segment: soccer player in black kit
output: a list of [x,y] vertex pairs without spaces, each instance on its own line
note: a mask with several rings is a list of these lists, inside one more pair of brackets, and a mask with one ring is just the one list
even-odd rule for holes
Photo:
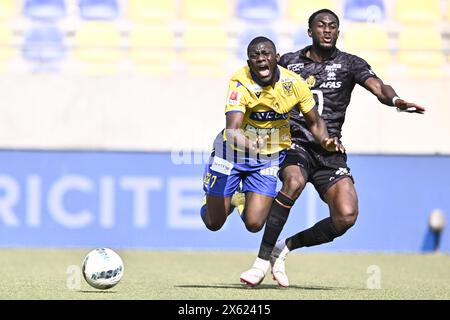
[[[293,143],[280,169],[279,175],[283,184],[272,205],[265,228],[258,256],[251,269],[241,274],[241,282],[253,287],[262,282],[268,270],[271,266],[273,278],[282,287],[289,287],[289,282],[285,270],[285,258],[288,253],[297,248],[314,246],[333,241],[337,237],[341,236],[355,223],[358,213],[357,195],[350,169],[347,165],[347,157],[345,153],[322,151],[308,131],[304,120],[298,112],[292,110],[290,124]],[[359,84],[376,96],[381,103],[394,107],[399,111],[422,114],[426,110],[422,107],[399,98],[393,88],[378,78],[366,61],[359,57],[337,50],[336,45],[339,34],[339,19],[335,13],[327,9],[322,9],[312,14],[308,21],[309,25],[308,34],[312,39],[312,45],[296,52],[283,55],[280,60],[281,65],[301,75],[310,86],[321,114],[326,123],[330,136],[341,138],[341,129],[355,84]],[[288,217],[291,208],[303,190],[307,182],[311,182],[321,197],[329,206],[330,217],[323,219],[310,228],[277,242],[278,237]]]

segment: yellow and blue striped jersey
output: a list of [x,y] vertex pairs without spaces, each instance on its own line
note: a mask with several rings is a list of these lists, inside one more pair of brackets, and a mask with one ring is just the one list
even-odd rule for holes
[[294,107],[298,107],[299,111],[303,113],[309,112],[315,105],[315,101],[311,92],[307,84],[300,76],[293,72],[278,65],[279,73],[279,78],[274,87],[270,86],[261,87],[253,78],[249,67],[245,66],[237,71],[231,78],[228,91],[225,112],[244,112],[244,120],[241,128],[244,130],[245,135],[252,139],[257,135],[263,136],[269,135],[269,139],[266,146],[261,151],[262,154],[271,154],[291,147],[291,139],[289,123],[289,113]]

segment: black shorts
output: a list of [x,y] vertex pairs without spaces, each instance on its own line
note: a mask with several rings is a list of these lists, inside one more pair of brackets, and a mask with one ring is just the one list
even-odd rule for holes
[[307,181],[313,184],[323,201],[325,201],[324,195],[330,187],[338,181],[348,176],[354,184],[354,180],[350,170],[350,169],[347,165],[347,155],[342,153],[331,153],[314,146],[312,147],[304,147],[293,144],[291,149],[287,150],[286,157],[281,166],[280,171],[280,179],[283,180],[282,172],[284,168],[290,165],[296,165],[301,167]]

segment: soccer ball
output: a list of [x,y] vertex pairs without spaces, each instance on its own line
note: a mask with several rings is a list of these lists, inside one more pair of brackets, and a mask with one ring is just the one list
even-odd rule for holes
[[106,248],[97,248],[88,253],[84,259],[82,269],[84,278],[88,284],[97,289],[108,289],[114,287],[122,278],[124,271],[123,261],[117,253],[110,249]]

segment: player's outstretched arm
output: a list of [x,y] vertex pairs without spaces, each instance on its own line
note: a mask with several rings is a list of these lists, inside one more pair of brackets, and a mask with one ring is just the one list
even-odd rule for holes
[[384,84],[382,80],[377,78],[370,78],[365,81],[364,86],[367,89],[375,95],[381,103],[389,106],[393,106],[397,107],[397,110],[412,113],[417,113],[422,114],[425,112],[425,108],[417,104],[409,102],[403,99],[399,98],[394,89],[389,85]]
[[330,152],[338,152],[345,153],[345,149],[343,145],[339,141],[337,137],[332,137],[334,138],[329,137],[328,131],[325,123],[319,114],[316,106],[308,112],[304,114],[305,119],[308,127],[317,142],[319,142],[324,149]]

